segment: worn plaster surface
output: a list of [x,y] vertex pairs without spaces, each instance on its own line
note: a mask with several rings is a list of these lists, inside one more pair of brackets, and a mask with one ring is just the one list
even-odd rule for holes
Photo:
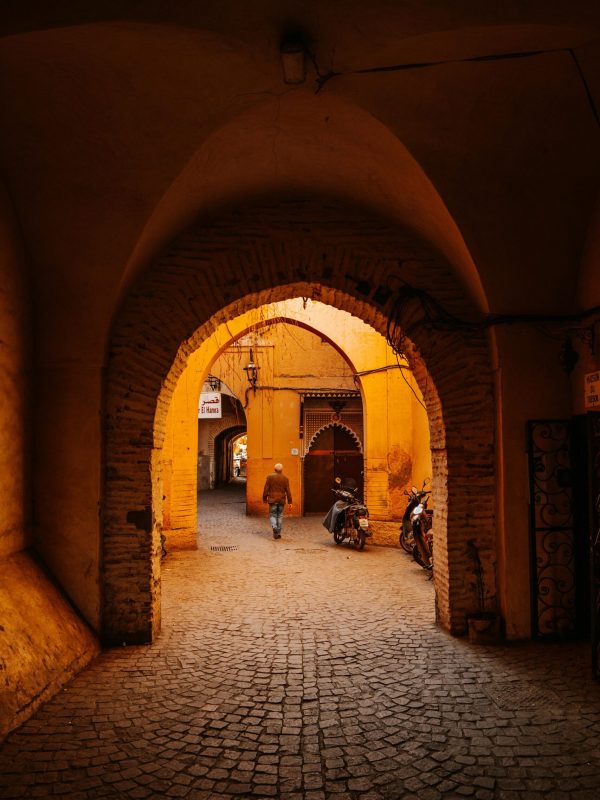
[[447,635],[434,624],[433,587],[419,568],[397,549],[368,546],[361,554],[344,545],[336,547],[316,517],[285,520],[282,540],[273,541],[267,519],[245,518],[242,494],[232,491],[208,493],[201,498],[200,550],[170,554],[164,564],[163,634],[153,646],[117,648],[103,654],[5,742],[0,751],[0,797],[123,798],[283,798],[287,800],[383,800],[475,797],[481,800],[597,799],[600,782],[600,688],[591,681],[586,643],[476,646]]
[[52,581],[25,551],[0,560],[0,741],[6,733],[31,715],[33,711],[95,657],[100,649],[95,637],[61,594]]

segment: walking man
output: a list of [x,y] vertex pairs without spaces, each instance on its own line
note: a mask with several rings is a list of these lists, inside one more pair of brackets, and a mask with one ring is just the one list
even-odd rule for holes
[[274,464],[274,472],[267,476],[265,486],[263,492],[263,501],[269,504],[269,510],[270,520],[273,532],[273,538],[277,539],[281,538],[281,531],[285,499],[291,506],[292,500],[289,483],[289,479],[283,474],[283,467],[281,463]]

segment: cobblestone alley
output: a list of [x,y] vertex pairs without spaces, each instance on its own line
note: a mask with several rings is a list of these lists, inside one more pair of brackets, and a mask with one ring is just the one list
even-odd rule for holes
[[242,494],[234,489],[202,495],[200,550],[169,554],[163,566],[163,634],[153,646],[116,649],[106,652],[6,741],[0,751],[0,797],[117,798],[284,798],[288,800],[373,800],[459,798],[590,798],[600,797],[600,688],[591,681],[588,648],[585,644],[531,644],[494,647],[474,646],[445,634],[434,625],[432,584],[408,556],[392,548],[367,547],[362,553],[334,544],[317,517],[285,521],[283,539],[273,542],[267,520],[245,518]]

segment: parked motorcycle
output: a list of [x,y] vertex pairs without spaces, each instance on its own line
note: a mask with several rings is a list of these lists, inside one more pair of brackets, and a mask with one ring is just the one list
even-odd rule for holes
[[413,548],[415,543],[413,536],[412,529],[411,514],[413,510],[421,501],[426,495],[424,488],[429,480],[425,479],[421,492],[413,485],[410,492],[404,491],[404,495],[409,498],[402,520],[400,528],[399,541],[400,546],[408,553],[412,555]]
[[414,560],[427,570],[431,570],[433,565],[433,544],[432,523],[433,511],[427,508],[430,491],[424,488],[427,483],[427,478],[423,483],[422,489],[418,490],[415,486],[411,486],[411,493],[405,492],[409,499],[402,521],[399,540],[402,548],[413,556]]
[[358,490],[356,483],[352,478],[342,481],[338,476],[335,480],[337,488],[331,489],[337,498],[322,523],[332,534],[336,544],[340,544],[347,539],[353,543],[357,550],[363,550],[367,537],[372,536],[369,527],[369,513],[366,505],[358,500],[357,494]]

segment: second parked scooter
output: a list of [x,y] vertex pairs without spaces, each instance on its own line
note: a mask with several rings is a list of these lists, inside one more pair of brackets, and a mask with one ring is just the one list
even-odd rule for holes
[[427,508],[428,498],[431,492],[424,488],[428,482],[427,478],[423,483],[422,489],[418,490],[415,486],[411,486],[411,493],[405,492],[409,499],[402,521],[399,540],[403,549],[410,554],[424,569],[431,570],[433,565],[433,538],[431,533],[433,512]]
[[367,537],[372,536],[369,527],[369,513],[367,507],[357,499],[358,488],[354,479],[347,479],[343,481],[338,477],[334,480],[337,486],[332,490],[338,499],[334,503],[323,521],[323,525],[332,533],[336,544],[340,544],[346,539],[352,542],[357,550],[363,550]]

